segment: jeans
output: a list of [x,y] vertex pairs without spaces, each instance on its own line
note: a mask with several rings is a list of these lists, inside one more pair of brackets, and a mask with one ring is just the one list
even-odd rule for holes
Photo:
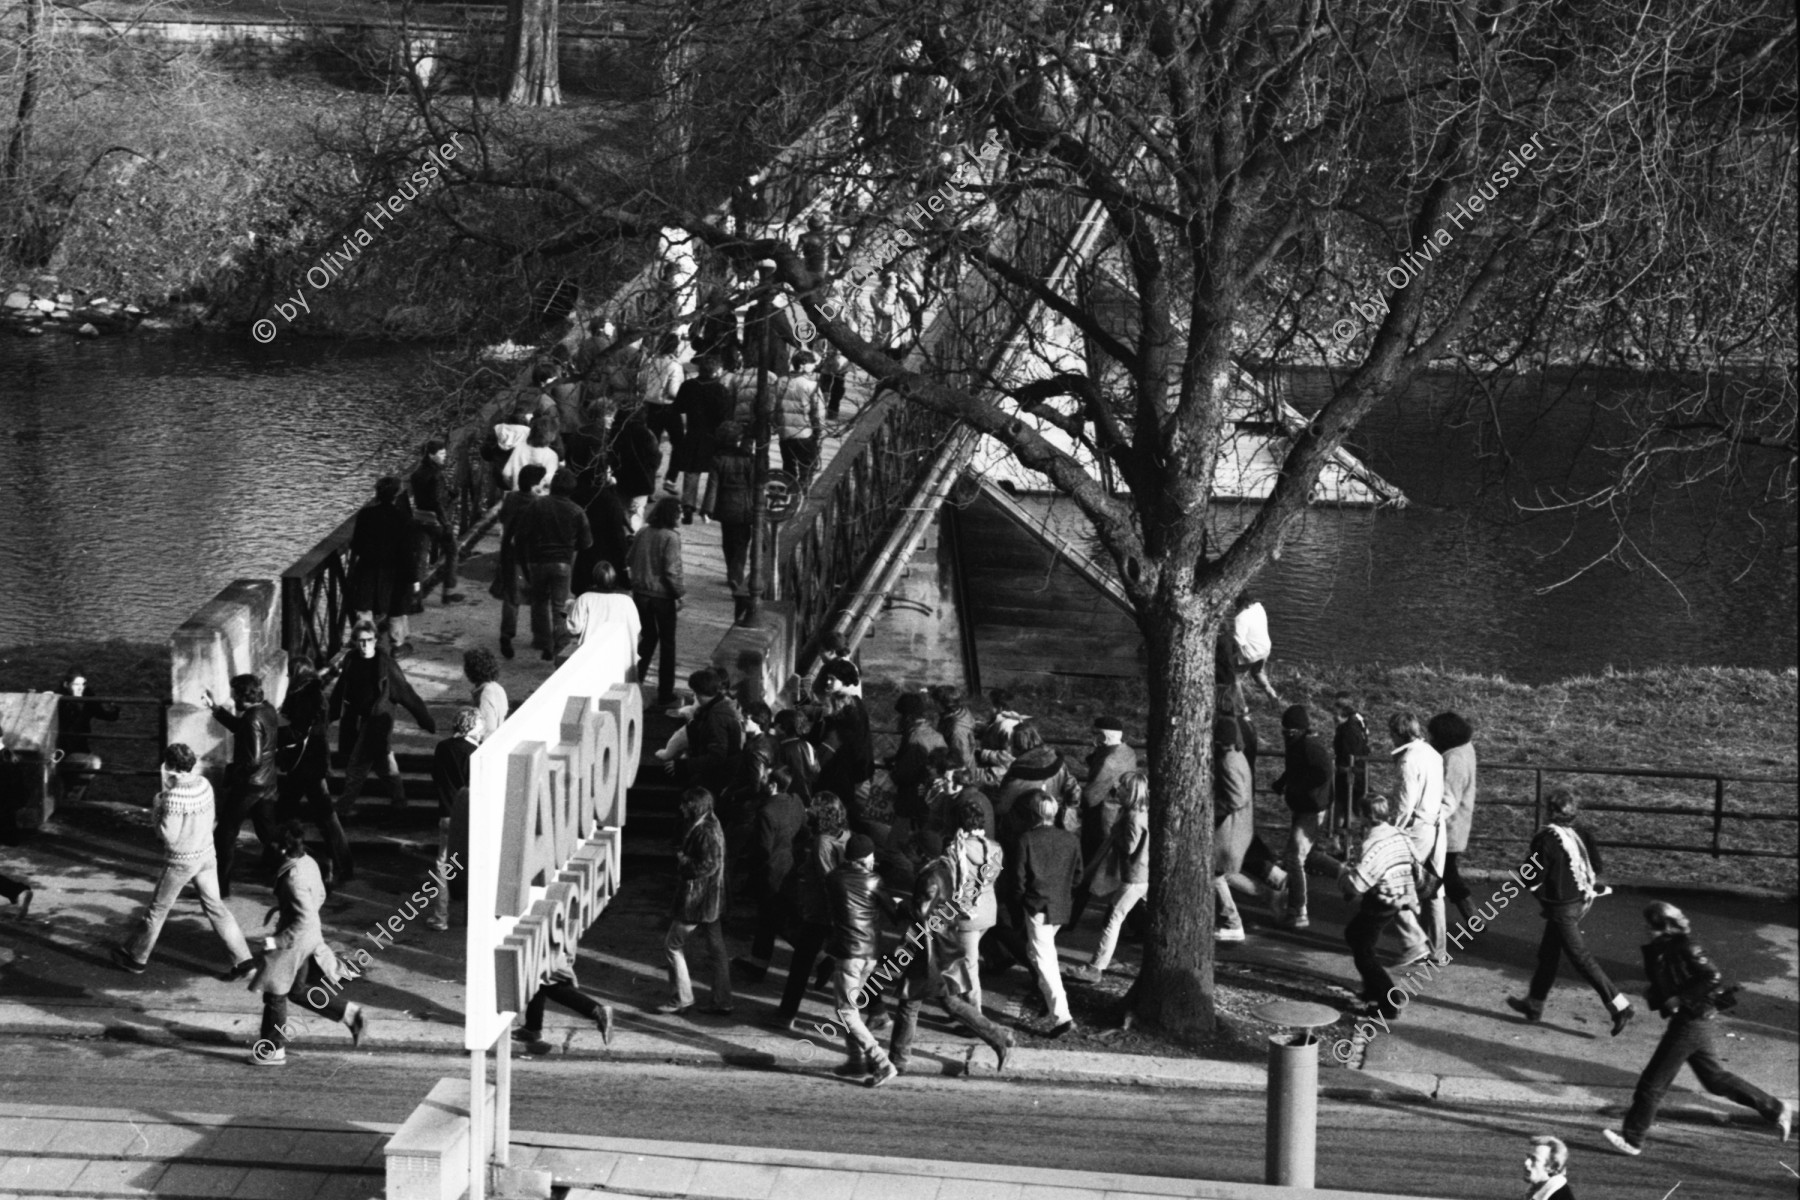
[[1041,993],[1050,1011],[1050,1018],[1053,1024],[1060,1024],[1071,1019],[1066,993],[1062,982],[1055,938],[1061,926],[1046,924],[1043,914],[1030,914],[1025,919],[1025,947]]
[[[325,985],[325,977],[316,962],[309,961],[307,970],[301,973],[287,995],[264,993],[260,1037],[278,1049],[285,1046],[287,1038],[288,1003],[290,999],[335,1022],[345,1021],[348,1005]],[[327,999],[320,1001],[316,996],[323,991]]]
[[1565,953],[1576,970],[1594,989],[1610,1012],[1618,992],[1585,943],[1579,924],[1591,907],[1592,900],[1564,904],[1542,905],[1545,925],[1539,949],[1537,967],[1530,984],[1528,999],[1531,1004],[1541,1007],[1557,977],[1561,958]]
[[240,928],[220,895],[219,878],[214,860],[209,858],[187,863],[165,863],[150,904],[143,911],[124,949],[137,962],[146,962],[154,949],[166,920],[180,894],[191,881],[195,885],[204,912],[215,933],[227,947],[233,967],[251,958],[251,954]]
[[583,992],[572,983],[544,983],[529,1001],[522,1028],[532,1034],[540,1033],[543,1026],[543,1015],[547,1001],[554,1000],[564,1007],[590,1020],[594,1019],[601,1010],[601,1005]]
[[1465,905],[1472,893],[1470,889],[1460,876],[1459,864],[1460,854],[1447,852],[1444,859],[1443,880],[1443,893],[1448,902],[1457,906],[1467,914]]
[[364,720],[356,728],[356,734],[347,756],[344,788],[340,803],[340,811],[347,811],[358,801],[369,774],[378,762],[396,797],[400,796],[403,785],[396,758],[391,749],[390,737],[394,718],[388,715]]
[[[904,1069],[911,1056],[911,1047],[916,1035],[917,1018],[925,1000],[917,994],[924,988],[924,981],[904,976],[899,983],[896,1008],[888,1053],[893,1064]],[[1006,1044],[1006,1033],[965,996],[945,992],[936,997],[944,1009],[953,1019],[961,1022],[998,1053]]]
[[716,492],[715,478],[709,470],[683,472],[681,496],[684,510],[694,510],[708,516],[712,516]]
[[845,394],[846,380],[844,375],[833,372],[822,372],[818,376],[818,381],[825,394],[827,419],[834,420],[839,418],[841,404]]
[[720,529],[727,581],[734,596],[745,596],[748,591],[747,564],[753,536],[754,526],[749,523],[721,523]]
[[836,1013],[845,1028],[846,1051],[852,1061],[865,1060],[872,1066],[878,1066],[887,1060],[877,1040],[864,1022],[856,1000],[874,970],[877,960],[871,956],[841,959],[837,966],[835,982]]
[[1383,932],[1396,914],[1365,899],[1346,927],[1344,936],[1361,980],[1360,999],[1380,1003],[1385,1016],[1399,1007],[1389,1001],[1389,993],[1396,984],[1377,956],[1376,947]]
[[673,699],[676,685],[676,636],[677,614],[675,598],[634,593],[633,597],[640,618],[641,632],[637,650],[639,679],[648,682],[648,668],[652,655],[660,647],[658,670],[658,700]]
[[1147,883],[1139,884],[1125,884],[1114,897],[1101,937],[1090,964],[1094,969],[1103,971],[1110,965],[1126,917],[1130,911],[1146,898],[1149,888]]
[[1284,859],[1290,883],[1289,904],[1289,916],[1296,919],[1308,915],[1308,886],[1305,867],[1307,861],[1321,837],[1321,813],[1308,813],[1292,813],[1290,835]]
[[809,486],[817,467],[820,455],[819,439],[815,434],[804,438],[779,438],[779,446],[783,471],[796,477],[803,491]]
[[982,1008],[983,998],[980,975],[980,946],[987,929],[959,929],[955,932],[961,947],[961,953],[968,966],[969,990],[966,994],[967,1001],[977,1009]]
[[547,650],[558,650],[571,639],[566,623],[570,598],[571,564],[567,561],[532,563],[527,571],[531,593],[531,622],[534,645]]
[[697,930],[706,943],[711,957],[711,1002],[714,1007],[728,1008],[733,1004],[728,957],[721,922],[717,920],[696,924],[673,920],[670,925],[664,945],[668,976],[675,1002],[685,1008],[695,1004],[685,953],[685,944]]
[[[1434,957],[1442,958],[1446,952],[1446,912],[1444,891],[1440,888],[1438,895],[1428,901],[1421,897],[1420,909],[1415,919],[1409,910],[1408,919],[1414,921],[1410,930],[1403,924],[1403,937],[1417,948],[1420,933]],[[1430,865],[1433,872],[1441,878],[1444,874],[1447,850],[1447,838],[1444,824],[1440,821],[1431,830],[1416,837],[1408,833],[1415,858]]]
[[783,993],[777,1012],[778,1018],[783,1021],[791,1021],[798,1015],[812,972],[829,934],[828,925],[807,922],[801,925],[792,943],[793,952]]
[[[428,563],[430,552],[435,549],[443,561],[443,593],[447,595],[457,587],[458,544],[454,531],[447,521],[434,512],[414,509],[415,578],[421,581],[428,579]],[[421,599],[425,589],[421,583]]]
[[275,827],[275,793],[271,790],[234,784],[229,787],[225,804],[218,816],[214,834],[214,846],[218,879],[222,895],[228,897],[238,838],[245,818],[250,820],[262,848],[264,873],[271,873],[277,858]]
[[1676,1013],[1637,1083],[1632,1104],[1623,1124],[1623,1136],[1632,1146],[1641,1146],[1654,1120],[1662,1099],[1684,1063],[1690,1065],[1706,1091],[1753,1109],[1773,1123],[1781,1110],[1780,1101],[1723,1067],[1717,1056],[1713,1032],[1714,1020]]
[[[1214,888],[1215,892],[1216,926],[1223,929],[1240,930],[1244,927],[1232,893],[1232,877],[1221,875],[1215,878]],[[1239,875],[1235,879],[1241,879],[1253,896],[1257,888],[1246,877]]]

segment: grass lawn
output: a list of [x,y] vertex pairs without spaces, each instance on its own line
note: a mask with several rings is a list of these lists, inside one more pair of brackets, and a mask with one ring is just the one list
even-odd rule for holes
[[[1272,675],[1285,701],[1309,703],[1316,727],[1329,728],[1330,699],[1340,688],[1357,695],[1379,749],[1386,746],[1385,717],[1406,708],[1424,717],[1451,709],[1471,720],[1480,762],[1474,839],[1464,863],[1467,868],[1502,868],[1522,857],[1533,830],[1534,773],[1497,770],[1500,763],[1704,771],[1793,781],[1800,767],[1800,699],[1796,673],[1727,668],[1681,668],[1581,677],[1538,686],[1426,667],[1323,666],[1277,661]],[[1016,710],[1032,715],[1072,760],[1084,757],[1094,716],[1111,713],[1124,719],[1130,742],[1142,746],[1148,718],[1142,689],[1102,680],[1071,684],[1014,689]],[[1605,857],[1609,876],[1694,884],[1733,883],[1795,891],[1800,882],[1795,860],[1619,848]],[[1789,784],[1726,784],[1726,811],[1783,817],[1772,821],[1724,820],[1721,846],[1795,852],[1798,794]],[[1561,782],[1576,788],[1590,805],[1627,804],[1662,810],[1713,806],[1714,784],[1706,780],[1657,780],[1593,775],[1545,775],[1547,789]],[[1601,842],[1644,841],[1710,847],[1712,818],[1667,812],[1617,813],[1596,810],[1585,820]],[[1280,770],[1279,706],[1263,699],[1253,716],[1264,746],[1257,781],[1265,789]],[[894,687],[871,682],[867,691],[876,728],[892,740]],[[1260,819],[1278,831],[1286,825],[1280,799],[1259,795]],[[1371,768],[1371,788],[1391,787],[1392,776],[1377,762]]]

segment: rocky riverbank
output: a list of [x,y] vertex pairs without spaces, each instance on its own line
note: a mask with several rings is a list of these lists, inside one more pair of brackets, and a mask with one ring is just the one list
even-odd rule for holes
[[89,338],[130,332],[147,314],[139,306],[107,295],[91,294],[83,289],[63,286],[56,275],[43,275],[5,287],[0,303],[0,330],[23,336],[40,336],[47,332],[62,332]]

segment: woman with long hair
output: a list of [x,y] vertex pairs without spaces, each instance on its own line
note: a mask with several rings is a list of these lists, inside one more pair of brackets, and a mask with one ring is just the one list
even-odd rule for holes
[[682,538],[677,528],[681,517],[681,501],[673,496],[663,496],[651,507],[647,527],[639,533],[632,546],[628,572],[642,628],[637,647],[637,679],[647,681],[651,660],[660,647],[657,704],[671,707],[676,701],[676,625],[684,594]]
[[1432,717],[1426,726],[1430,745],[1442,756],[1445,785],[1444,797],[1447,845],[1442,883],[1446,900],[1457,907],[1466,921],[1472,912],[1469,903],[1471,891],[1459,874],[1459,857],[1466,851],[1472,828],[1473,809],[1476,801],[1476,753],[1472,743],[1472,727],[1468,721],[1454,712],[1445,712]]

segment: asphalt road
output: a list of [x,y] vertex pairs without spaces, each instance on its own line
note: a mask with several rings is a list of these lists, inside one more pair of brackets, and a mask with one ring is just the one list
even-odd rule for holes
[[[514,1128],[523,1130],[766,1146],[1250,1181],[1261,1180],[1265,1113],[1261,1097],[1122,1088],[1092,1088],[907,1077],[877,1092],[814,1074],[534,1060],[515,1063]],[[1585,1200],[1662,1200],[1675,1186],[1678,1200],[1749,1200],[1797,1195],[1793,1145],[1782,1146],[1767,1128],[1665,1123],[1644,1158],[1628,1161],[1601,1148],[1598,1118],[1504,1110],[1321,1100],[1317,1149],[1318,1185],[1481,1200],[1516,1200],[1525,1193],[1519,1167],[1529,1135],[1552,1131],[1572,1144],[1572,1182]],[[282,1072],[254,1071],[241,1063],[242,1049],[140,1047],[122,1043],[13,1039],[0,1044],[0,1095],[6,1102],[143,1108],[242,1115],[401,1122],[436,1078],[456,1071],[463,1061],[442,1056],[344,1053],[299,1045]]]

